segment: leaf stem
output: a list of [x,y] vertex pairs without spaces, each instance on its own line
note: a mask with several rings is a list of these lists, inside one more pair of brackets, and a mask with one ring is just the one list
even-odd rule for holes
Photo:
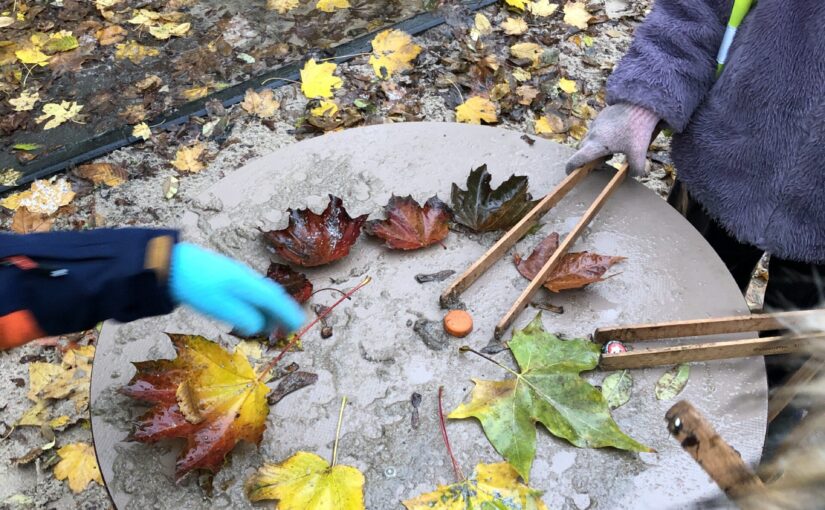
[[325,61],[341,59],[372,55],[372,52],[364,52],[362,53],[356,53],[352,54],[338,55],[331,57],[320,59],[317,61],[321,62],[325,62]]
[[345,406],[347,402],[347,397],[343,395],[339,413],[335,436],[335,438],[333,450],[331,467],[334,467],[337,463],[337,457],[340,434]]
[[283,81],[288,83],[299,84],[303,84],[301,83],[303,82],[281,77],[274,77],[266,79],[262,82],[261,83],[262,86],[274,81]]
[[459,483],[464,482],[466,479],[460,468],[460,467],[453,453],[447,432],[443,410],[442,400],[443,392],[443,386],[439,386],[438,393],[438,405],[440,428],[445,446],[451,461],[456,478]]
[[372,278],[367,276],[363,281],[347,292],[332,305],[316,316],[316,318],[294,335],[292,339],[281,351],[278,355],[266,365],[260,374],[259,379],[261,381],[284,356],[301,338],[306,332],[328,315],[342,302],[350,298],[356,292],[371,282]]
[[520,377],[520,374],[508,367],[502,364],[496,360],[482,353],[477,351],[466,345],[459,347],[459,352],[471,352],[489,361],[512,374],[517,377]]

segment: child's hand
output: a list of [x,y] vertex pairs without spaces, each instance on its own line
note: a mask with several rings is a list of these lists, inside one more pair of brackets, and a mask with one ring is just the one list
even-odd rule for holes
[[258,274],[243,264],[219,254],[188,243],[179,243],[173,248],[169,281],[171,296],[179,303],[187,305],[199,312],[230,324],[242,334],[268,333],[278,327],[291,332],[301,326],[305,319],[304,311],[280,286]]

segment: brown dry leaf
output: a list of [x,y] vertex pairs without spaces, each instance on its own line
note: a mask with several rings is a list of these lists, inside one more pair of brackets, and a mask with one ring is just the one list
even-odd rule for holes
[[39,232],[46,232],[50,231],[55,219],[54,217],[38,213],[32,213],[25,207],[19,207],[15,212],[12,219],[11,230],[17,233],[24,234]]
[[146,116],[146,111],[143,104],[133,104],[128,106],[117,115],[126,123],[131,125],[139,123],[145,120]]
[[111,25],[96,31],[95,36],[101,46],[106,46],[120,43],[124,40],[128,33],[124,28],[118,25]]
[[151,75],[135,83],[135,87],[140,91],[143,92],[151,89],[160,88],[163,82],[159,76],[155,75]]
[[562,133],[566,130],[564,120],[558,115],[550,113],[537,119],[534,126],[535,133],[538,135],[548,135]]
[[568,2],[564,7],[564,17],[563,21],[568,24],[576,27],[582,30],[586,30],[588,27],[588,23],[591,18],[590,14],[587,10],[584,2],[575,1],[573,2]]
[[528,29],[528,24],[523,19],[519,18],[515,18],[509,17],[501,25],[502,30],[503,28],[505,34],[515,36],[524,34]]
[[456,121],[473,124],[481,124],[481,122],[490,123],[497,123],[497,118],[496,107],[489,99],[478,96],[472,96],[456,108]]
[[91,181],[96,185],[105,185],[111,187],[115,187],[121,185],[127,180],[128,174],[122,167],[108,163],[94,163],[79,166],[75,172],[78,177]]
[[271,118],[275,115],[280,106],[279,102],[274,99],[274,94],[272,89],[264,89],[259,93],[250,88],[247,91],[244,100],[240,106],[247,112],[260,118]]
[[538,89],[530,85],[522,85],[516,88],[516,93],[519,97],[519,104],[526,105],[530,105],[540,92]]
[[179,170],[194,173],[200,172],[205,166],[201,161],[206,146],[201,142],[198,142],[190,147],[183,147],[178,150],[175,158],[172,162],[172,165]]

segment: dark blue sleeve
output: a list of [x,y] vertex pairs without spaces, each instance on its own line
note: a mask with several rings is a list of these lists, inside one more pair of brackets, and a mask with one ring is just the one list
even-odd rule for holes
[[0,233],[0,285],[0,317],[19,310],[28,310],[33,314],[41,330],[50,335],[85,330],[106,319],[115,319],[123,322],[171,312],[175,307],[168,290],[167,277],[171,248],[178,239],[175,230],[131,229],[101,229],[82,232],[61,232],[20,235]]

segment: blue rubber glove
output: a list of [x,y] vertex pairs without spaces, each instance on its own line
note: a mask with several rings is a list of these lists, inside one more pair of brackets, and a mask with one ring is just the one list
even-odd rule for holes
[[300,327],[305,319],[305,314],[299,305],[276,283],[263,277],[241,263],[219,254],[188,243],[179,243],[173,247],[170,270],[170,289],[173,299],[178,303],[187,305],[199,312],[230,324],[242,334],[249,335],[260,333],[268,333],[278,327],[288,331],[293,331]]

